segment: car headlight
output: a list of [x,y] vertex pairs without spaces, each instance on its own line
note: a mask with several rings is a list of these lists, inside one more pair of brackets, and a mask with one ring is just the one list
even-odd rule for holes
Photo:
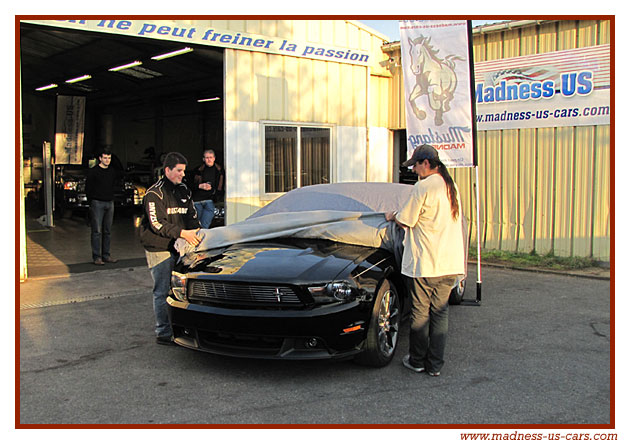
[[171,277],[171,286],[173,294],[178,300],[183,302],[187,302],[186,289],[187,279],[187,275],[183,274],[173,271]]
[[75,181],[68,181],[64,183],[64,190],[74,190],[76,191],[78,183]]
[[309,291],[315,302],[319,303],[344,302],[349,302],[355,300],[359,295],[358,289],[350,283],[345,281],[333,282],[323,286],[313,287],[308,287]]

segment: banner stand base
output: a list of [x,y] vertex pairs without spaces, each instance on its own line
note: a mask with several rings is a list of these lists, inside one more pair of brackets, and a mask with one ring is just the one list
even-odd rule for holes
[[462,299],[460,305],[465,306],[474,306],[478,307],[481,306],[481,282],[477,282],[477,295],[476,299]]

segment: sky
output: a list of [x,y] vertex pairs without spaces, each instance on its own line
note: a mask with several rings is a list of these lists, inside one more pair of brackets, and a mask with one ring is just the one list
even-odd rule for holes
[[[361,20],[361,22],[365,24],[371,28],[389,37],[390,41],[400,41],[399,26],[398,20]],[[498,22],[501,20],[473,20],[472,23],[473,27],[485,24]]]

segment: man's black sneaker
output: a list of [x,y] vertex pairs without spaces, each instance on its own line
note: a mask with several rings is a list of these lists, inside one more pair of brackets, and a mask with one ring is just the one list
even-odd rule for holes
[[157,337],[156,338],[156,343],[162,345],[174,345],[174,343],[171,336],[159,336]]

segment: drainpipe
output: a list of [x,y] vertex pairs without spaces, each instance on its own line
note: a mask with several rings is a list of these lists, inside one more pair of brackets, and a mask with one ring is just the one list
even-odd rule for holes
[[369,65],[366,68],[366,158],[365,181],[369,181],[370,157],[370,73],[371,71]]

